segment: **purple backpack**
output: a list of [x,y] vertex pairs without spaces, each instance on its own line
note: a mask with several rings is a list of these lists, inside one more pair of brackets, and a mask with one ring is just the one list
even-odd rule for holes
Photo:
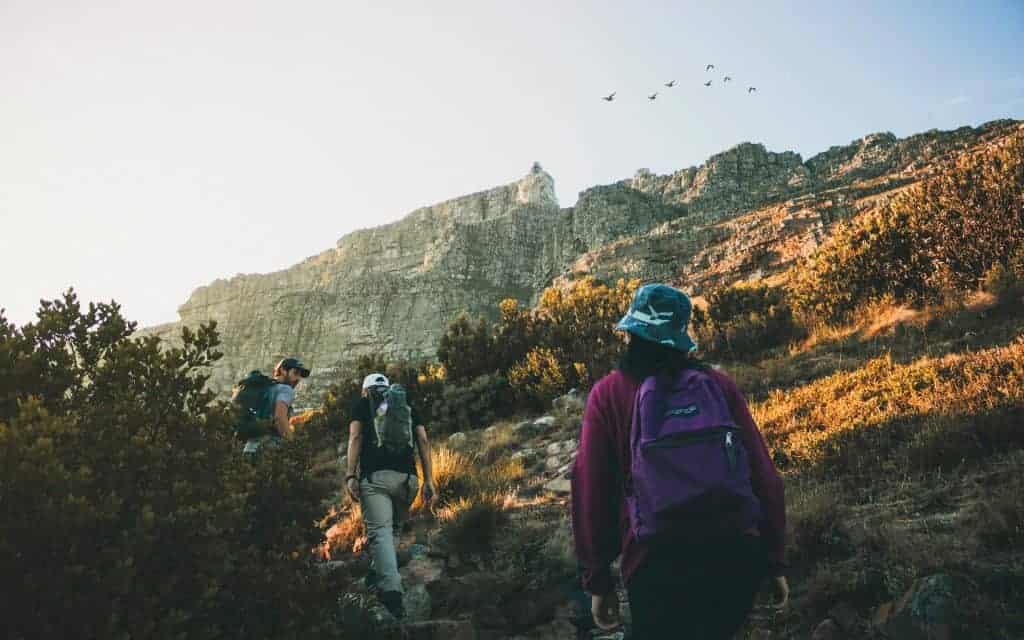
[[637,392],[630,438],[632,458],[631,477],[627,483],[626,496],[632,534],[640,541],[648,542],[655,538],[705,539],[716,536],[741,533],[756,525],[760,517],[760,504],[752,489],[748,455],[740,440],[740,429],[734,421],[721,388],[709,374],[700,370],[686,369],[674,380],[653,376],[646,379]]

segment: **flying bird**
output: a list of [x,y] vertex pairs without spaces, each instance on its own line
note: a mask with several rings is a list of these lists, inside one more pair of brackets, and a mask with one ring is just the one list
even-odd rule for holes
[[601,99],[609,102],[613,101],[616,94],[616,92],[613,92],[607,96],[601,98]]
[[756,91],[757,89],[756,87],[750,86],[752,87],[748,87],[748,94]]
[[671,80],[671,81],[667,83],[666,82],[664,86],[670,88],[671,88],[675,85],[676,81],[675,80]]
[[710,87],[712,83],[712,81],[710,80],[704,83],[705,88],[706,87]]
[[733,79],[729,76],[725,76],[723,79],[723,82],[729,82]]
[[706,65],[706,71],[709,71],[715,68],[713,64],[710,64]]
[[652,101],[656,99],[658,95],[658,93],[656,92],[651,95],[648,96],[648,99]]

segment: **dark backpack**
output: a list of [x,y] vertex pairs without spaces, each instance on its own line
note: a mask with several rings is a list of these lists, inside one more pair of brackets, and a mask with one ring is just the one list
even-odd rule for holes
[[382,401],[375,406],[371,403],[373,423],[378,447],[392,455],[405,455],[413,451],[412,417],[405,390],[401,385],[393,384],[383,394]]
[[748,456],[724,394],[715,380],[704,371],[687,369],[673,379],[652,376],[646,379],[637,393],[630,436],[631,458],[630,478],[627,487],[627,502],[631,531],[638,540],[691,538],[703,538],[742,533],[755,525],[760,517],[760,504],[753,490]]
[[273,396],[272,392],[277,381],[255,369],[236,383],[231,396],[231,400],[236,406],[238,413],[238,418],[234,426],[234,432],[239,439],[246,440],[257,438],[271,434],[273,430],[268,422],[274,412],[271,403]]

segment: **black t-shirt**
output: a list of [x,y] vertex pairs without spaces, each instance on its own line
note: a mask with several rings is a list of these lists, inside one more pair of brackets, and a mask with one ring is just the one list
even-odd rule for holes
[[[415,445],[412,451],[407,454],[392,454],[380,448],[375,430],[370,399],[364,397],[356,401],[351,410],[352,419],[359,421],[362,425],[363,444],[360,456],[361,476],[366,477],[375,471],[384,469],[413,474],[416,473]],[[416,409],[410,406],[413,434],[413,442],[416,443],[415,428],[421,424]]]

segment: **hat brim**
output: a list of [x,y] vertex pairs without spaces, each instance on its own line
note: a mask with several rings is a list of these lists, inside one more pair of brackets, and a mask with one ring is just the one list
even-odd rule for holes
[[670,332],[659,331],[654,327],[631,316],[627,315],[616,325],[616,330],[627,332],[642,339],[669,347],[685,353],[691,353],[697,349],[697,344],[685,331],[679,332]]

